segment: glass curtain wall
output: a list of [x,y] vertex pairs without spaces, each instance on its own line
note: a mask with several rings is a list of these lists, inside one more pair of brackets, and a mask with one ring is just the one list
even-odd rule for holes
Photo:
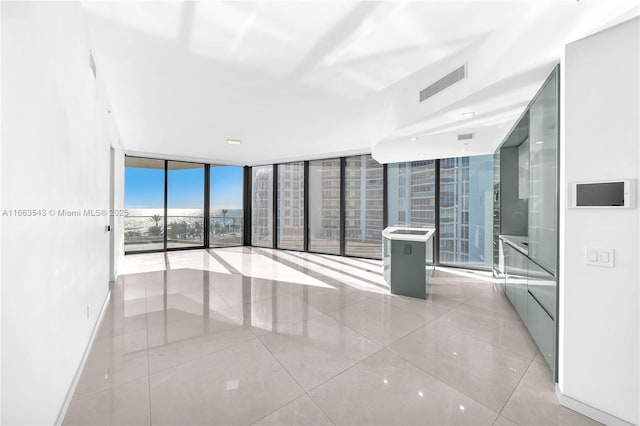
[[274,200],[273,187],[273,165],[259,166],[252,168],[252,200],[251,207],[252,211],[251,222],[251,237],[252,245],[263,247],[273,247],[273,204]]
[[341,199],[340,195],[341,159],[332,159],[309,161],[309,231],[308,235],[309,241],[309,250],[313,252],[333,254],[340,254],[340,244],[341,236],[340,221]]
[[277,206],[278,216],[277,248],[296,250],[304,250],[304,162],[295,162],[297,163],[279,164],[277,176],[278,180]]
[[167,248],[181,248],[202,247],[204,243],[204,165],[195,163],[167,161]]
[[387,169],[388,209],[388,224],[392,226],[397,225],[420,226],[435,226],[435,182],[436,164],[435,160],[420,161],[388,164]]
[[440,263],[445,264],[483,268],[489,269],[492,265],[492,231],[493,219],[492,215],[493,156],[489,155],[480,156],[452,158],[440,160],[440,213],[439,217]]
[[209,216],[209,247],[239,246],[243,244],[243,167],[237,166],[230,166],[210,165],[210,194],[209,201],[210,205]]
[[383,165],[379,163],[369,155],[359,155],[346,158],[345,177],[345,254],[353,256],[375,258],[381,258],[382,241],[381,232],[383,228],[384,186],[384,180]]
[[125,207],[128,211],[128,215],[124,219],[124,242],[125,252],[164,250],[164,182],[165,164],[164,160],[159,160],[126,156],[125,161]]

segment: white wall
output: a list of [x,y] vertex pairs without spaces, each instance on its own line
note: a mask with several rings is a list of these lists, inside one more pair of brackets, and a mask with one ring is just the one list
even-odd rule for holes
[[88,67],[89,48],[84,15],[78,3],[10,3],[2,2],[2,140],[1,153],[2,209],[45,209],[47,217],[2,217],[2,424],[53,424],[57,418],[87,345],[108,291],[108,217],[60,217],[50,215],[49,210],[103,209],[109,207],[109,138],[106,131],[110,125],[104,122],[104,108],[100,107],[101,96]]
[[[566,204],[568,192],[563,206],[564,224],[561,235],[564,261],[561,265],[561,327],[559,388],[564,395],[623,420],[636,424],[640,423],[639,405],[639,337],[640,331],[639,298],[640,269],[639,260],[640,219],[639,208],[619,210],[607,209],[570,209]],[[640,178],[640,83],[640,45],[639,18],[627,22],[566,46],[564,67],[565,129],[563,165],[566,184],[576,181]],[[585,247],[613,248],[615,252],[615,268],[608,268],[584,265]]]
[[109,275],[109,280],[114,280],[118,274],[119,267],[124,257],[124,216],[121,214],[124,210],[124,189],[125,167],[125,156],[118,127],[116,123],[111,105],[105,90],[101,63],[96,60],[98,72],[97,75],[97,104],[101,115],[99,123],[103,127],[97,131],[105,135],[110,145],[114,150],[114,157],[110,173],[111,186],[109,192],[110,206],[118,212],[109,217],[112,228],[112,236],[114,240],[112,256],[113,268]]
[[[125,160],[124,153],[120,147],[115,147],[114,177],[114,193],[115,203],[114,208],[117,210],[124,210],[124,180]],[[115,242],[113,256],[115,267],[115,275],[109,278],[114,279],[118,274],[119,269],[124,256],[124,216],[120,215],[116,215],[113,219],[113,230]]]

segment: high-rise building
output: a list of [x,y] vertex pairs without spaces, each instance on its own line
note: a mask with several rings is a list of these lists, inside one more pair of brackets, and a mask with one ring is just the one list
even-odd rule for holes
[[348,254],[372,257],[380,257],[381,233],[383,229],[383,215],[384,193],[383,166],[368,155],[346,157],[345,172],[345,250]]
[[252,230],[252,244],[258,246],[272,246],[273,240],[273,166],[258,166],[252,169],[252,206],[251,204],[252,216],[251,226]]
[[304,162],[298,162],[296,163],[287,163],[278,165],[278,172],[277,176],[278,182],[277,206],[278,212],[278,236],[277,247],[282,248],[300,250],[304,248]]

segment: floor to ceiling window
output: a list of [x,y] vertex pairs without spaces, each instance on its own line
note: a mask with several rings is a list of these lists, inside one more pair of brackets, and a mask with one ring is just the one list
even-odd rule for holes
[[273,247],[273,204],[274,200],[273,187],[273,165],[259,166],[252,168],[252,197],[251,208],[252,212],[251,221],[251,242],[253,246],[269,247]]
[[304,250],[304,162],[297,162],[295,163],[279,164],[277,175],[278,180],[277,203],[278,226],[277,237],[277,248],[297,250]]
[[[198,163],[125,156],[125,205],[129,212],[125,219],[125,253],[171,249],[234,246],[243,245],[244,206],[244,168],[239,166],[211,165]],[[205,204],[207,190],[210,204]],[[205,181],[208,172],[210,179]]]
[[424,160],[411,162],[388,164],[387,169],[388,207],[388,225],[435,226],[436,190],[435,186],[436,160]]
[[130,252],[156,250],[164,250],[164,185],[165,161],[160,160],[127,156],[125,160],[125,207],[128,211],[128,215],[124,219],[124,237],[125,251]]
[[345,168],[345,254],[354,256],[380,258],[382,241],[381,234],[383,229],[384,187],[384,167],[368,154],[348,157],[347,156]]
[[490,268],[492,264],[492,215],[493,155],[451,158],[440,160],[440,212],[439,219],[440,263],[445,264],[486,268]]
[[209,247],[237,246],[243,244],[243,168],[239,166],[210,165],[209,206]]
[[[429,226],[438,228],[439,260],[442,264],[487,268],[491,266],[491,240],[493,159],[491,155],[396,163],[385,166],[379,164],[368,154],[347,157],[251,167],[251,188],[244,188],[244,169],[240,167],[130,157],[126,157],[125,202],[130,214],[125,220],[125,252],[186,248],[217,247],[243,245],[244,191],[251,191],[251,245],[361,257],[380,258],[381,246],[381,232],[385,224],[385,184],[387,193],[386,216],[388,225]],[[205,190],[210,204],[205,206]]]
[[341,205],[340,183],[341,175],[341,159],[314,160],[309,162],[309,228],[308,232],[309,244],[309,250],[313,252],[333,254],[340,254],[341,231],[340,227]]
[[204,165],[196,163],[167,161],[167,248],[179,248],[202,247],[204,243]]

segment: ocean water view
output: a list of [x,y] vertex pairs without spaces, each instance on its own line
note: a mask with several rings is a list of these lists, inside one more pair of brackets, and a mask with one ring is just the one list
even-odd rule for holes
[[[203,217],[204,210],[202,209],[178,208],[169,208],[166,214],[170,217]],[[155,215],[164,216],[164,208],[128,208],[128,216],[143,217],[151,217]],[[243,209],[225,209],[226,211],[225,217],[243,217]],[[210,209],[210,217],[223,217],[222,209]]]
[[[243,178],[244,170],[241,166],[208,165],[197,163],[155,159],[127,156],[125,160],[125,207],[129,214],[124,218],[125,244],[125,252],[160,250],[171,248],[202,247],[208,242],[210,247],[233,245],[241,245],[243,241]],[[210,210],[205,218],[205,205],[210,206]],[[205,186],[205,177],[207,170],[209,182]],[[209,197],[204,197],[207,190]]]

